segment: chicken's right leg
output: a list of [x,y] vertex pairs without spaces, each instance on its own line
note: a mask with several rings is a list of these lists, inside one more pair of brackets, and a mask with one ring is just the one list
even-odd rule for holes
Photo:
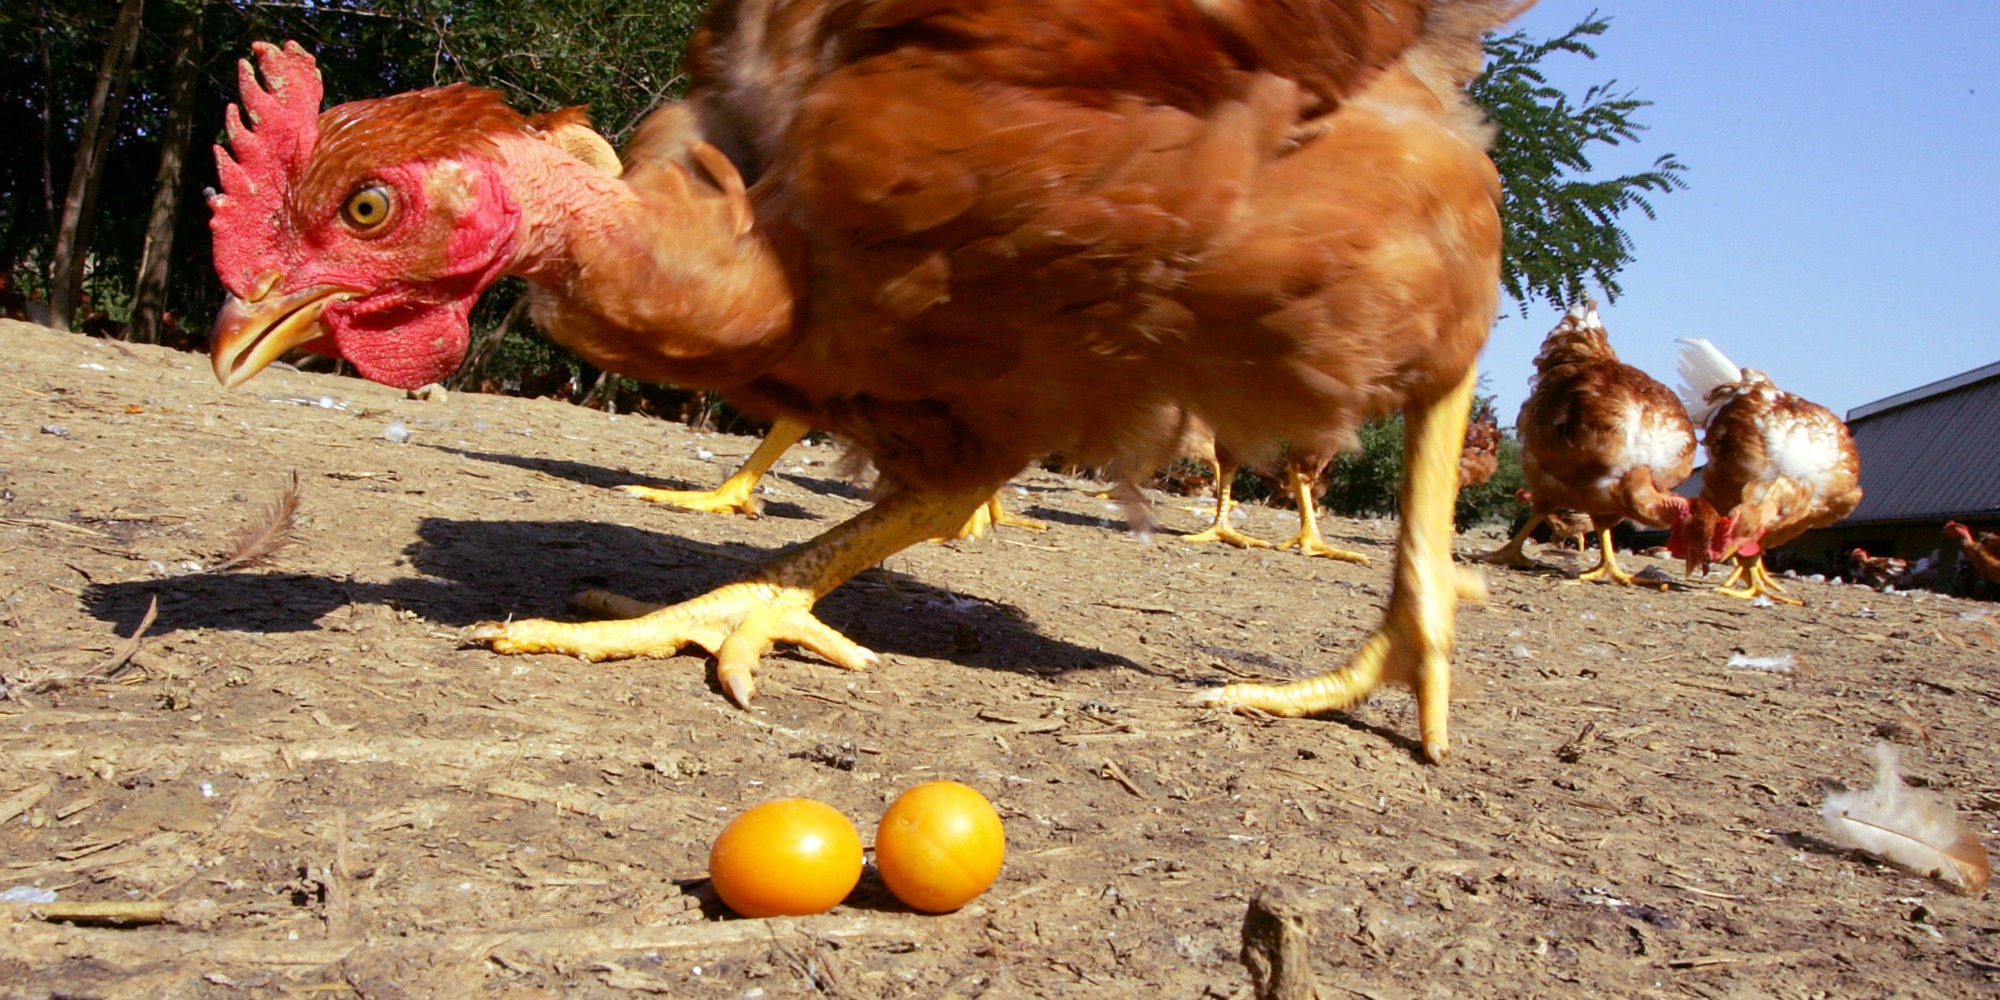
[[775,422],[767,435],[739,469],[722,484],[711,491],[687,490],[669,490],[639,485],[621,486],[620,491],[647,501],[667,504],[695,511],[715,513],[739,513],[752,516],[758,514],[759,504],[754,491],[756,485],[786,450],[804,438],[811,430],[811,426],[787,417]]
[[1637,578],[1621,569],[1617,564],[1611,529],[1600,529],[1599,535],[1601,555],[1599,565],[1580,574],[1578,579],[1584,581],[1593,581],[1601,579],[1608,579],[1616,583],[1630,586],[1637,585]]
[[1533,514],[1524,526],[1502,547],[1491,552],[1473,556],[1472,560],[1524,569],[1543,569],[1545,565],[1525,555],[1524,545],[1531,534],[1548,516],[1538,512]]
[[1235,504],[1232,498],[1234,478],[1238,467],[1237,463],[1218,460],[1215,464],[1216,474],[1216,500],[1214,520],[1210,527],[1200,532],[1184,536],[1182,541],[1192,543],[1220,542],[1240,548],[1270,548],[1272,543],[1242,533],[1228,523],[1228,516]]

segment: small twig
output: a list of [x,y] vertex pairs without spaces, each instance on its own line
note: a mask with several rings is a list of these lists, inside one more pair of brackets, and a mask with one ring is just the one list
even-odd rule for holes
[[1146,799],[1150,796],[1131,779],[1115,761],[1107,759],[1103,762],[1104,776],[1122,785],[1128,792],[1141,799]]
[[90,671],[88,676],[110,679],[121,673],[138,651],[145,635],[157,618],[157,594],[149,597],[149,605],[131,636],[119,644],[108,658]]

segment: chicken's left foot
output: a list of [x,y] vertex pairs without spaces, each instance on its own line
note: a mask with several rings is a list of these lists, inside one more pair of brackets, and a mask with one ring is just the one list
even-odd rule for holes
[[[1737,569],[1717,592],[1726,596],[1753,600],[1758,597],[1766,597],[1775,602],[1796,606],[1803,606],[1804,601],[1789,594],[1769,575],[1762,562],[1761,555],[1750,557],[1736,556]],[[1740,579],[1747,581],[1747,586],[1737,587],[1730,586]]]
[[716,656],[718,679],[732,701],[745,706],[756,691],[753,674],[762,657],[778,642],[796,643],[845,668],[862,669],[878,661],[878,656],[812,616],[813,604],[850,577],[909,545],[962,522],[987,493],[926,493],[908,489],[884,498],[868,510],[768,564],[756,575],[679,604],[664,607],[601,593],[589,593],[579,601],[587,610],[612,616],[614,620],[578,623],[531,620],[480,624],[468,636],[502,653],[564,653],[595,661],[645,656],[670,657],[688,645],[698,645]]
[[[1634,575],[1623,571],[1617,564],[1610,530],[1600,530],[1600,545],[1601,555],[1599,564],[1590,570],[1580,573],[1578,579],[1584,581],[1593,581],[1607,579],[1615,583],[1628,586],[1656,586],[1651,583],[1643,583]],[[1664,592],[1669,588],[1664,584],[1658,584],[1658,589]]]
[[986,503],[976,510],[953,535],[937,539],[943,541],[983,538],[987,532],[996,527],[1016,527],[1039,531],[1049,530],[1049,526],[1046,522],[1008,513],[1001,502],[1000,495],[996,492]]
[[533,619],[475,625],[468,638],[488,644],[497,653],[560,653],[595,661],[640,657],[669,658],[688,645],[700,646],[718,659],[718,680],[728,698],[745,707],[755,693],[754,667],[777,642],[793,642],[840,666],[859,671],[877,663],[880,657],[818,620],[810,611],[815,599],[809,590],[761,581],[745,581],[725,586],[683,603],[663,607],[599,591],[588,591],[578,596],[576,606],[587,612],[609,616],[610,620],[573,623]]
[[1300,531],[1275,547],[1280,550],[1297,548],[1302,555],[1363,564],[1372,563],[1372,557],[1359,552],[1337,548],[1324,542],[1316,523],[1316,504],[1313,494],[1313,477],[1295,469],[1290,474],[1292,491],[1300,513]]

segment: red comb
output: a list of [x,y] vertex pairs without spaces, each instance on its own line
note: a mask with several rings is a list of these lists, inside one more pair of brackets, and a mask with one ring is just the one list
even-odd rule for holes
[[[228,106],[225,118],[229,147],[214,147],[223,191],[208,198],[214,215],[211,225],[217,232],[244,227],[268,232],[282,216],[284,190],[301,172],[317,141],[317,124],[323,92],[314,58],[295,42],[287,42],[282,49],[267,42],[252,43],[264,83],[260,84],[249,60],[238,60],[240,103]],[[254,277],[241,261],[221,259],[227,254],[218,253],[216,265],[223,282],[239,295]]]

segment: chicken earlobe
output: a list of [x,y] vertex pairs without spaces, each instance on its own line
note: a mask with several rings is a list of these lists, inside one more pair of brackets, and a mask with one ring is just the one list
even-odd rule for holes
[[502,653],[564,653],[592,661],[673,655],[687,645],[698,645],[716,657],[718,681],[731,701],[746,707],[755,692],[754,670],[778,641],[798,644],[845,668],[861,671],[880,659],[812,615],[813,604],[849,578],[914,543],[955,529],[992,496],[992,488],[950,493],[901,490],[793,552],[771,562],[753,576],[676,605],[661,606],[594,591],[581,595],[577,603],[585,611],[615,616],[614,620],[579,623],[531,620],[475,625],[467,637]]
[[1458,464],[1476,376],[1469,368],[1462,381],[1442,398],[1428,404],[1412,404],[1405,412],[1406,471],[1401,493],[1402,511],[1392,589],[1383,623],[1342,669],[1283,685],[1240,683],[1199,693],[1197,703],[1259,710],[1281,716],[1298,716],[1345,708],[1358,702],[1387,680],[1403,684],[1415,691],[1423,750],[1430,761],[1442,763],[1448,754],[1448,712],[1455,603],[1458,599],[1484,599],[1486,587],[1477,574],[1461,571],[1452,563],[1453,517],[1458,485]]

